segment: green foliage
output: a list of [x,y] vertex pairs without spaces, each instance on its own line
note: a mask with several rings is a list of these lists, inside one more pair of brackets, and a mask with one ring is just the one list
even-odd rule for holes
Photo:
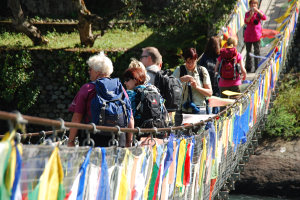
[[274,102],[274,106],[268,116],[268,119],[266,125],[265,135],[280,137],[287,139],[290,139],[294,137],[300,137],[300,74],[287,74],[283,80],[281,85],[279,89],[279,94]]
[[28,51],[23,50],[16,53],[16,55],[5,54],[1,54],[0,60],[4,60],[3,66],[0,71],[1,83],[2,83],[0,87],[1,92],[0,94],[1,106],[5,106],[1,109],[9,109],[9,105],[14,105],[13,107],[23,112],[27,110],[37,101],[37,97],[40,91],[38,86],[34,82],[34,72],[32,68],[32,62],[31,57]]
[[[36,51],[22,50],[16,51],[9,50],[5,51],[3,50],[0,56],[0,60],[3,65],[0,71],[1,82],[0,91],[0,110],[5,110],[9,111],[18,110],[23,113],[30,112],[29,108],[39,108],[33,106],[39,104],[40,99],[39,98],[42,92],[41,84],[45,82],[46,79],[50,86],[51,85],[58,85],[58,87],[66,87],[68,94],[65,94],[69,97],[73,97],[78,91],[83,84],[89,82],[88,67],[86,63],[87,59],[99,52],[86,52],[58,50],[46,51]],[[122,74],[129,64],[131,58],[133,57],[138,58],[140,51],[133,50],[131,51],[119,51],[105,52],[110,57],[114,64],[114,72],[111,77],[120,77],[122,80]],[[46,96],[53,95],[53,91],[46,90]]]
[[137,23],[141,17],[141,11],[140,7],[142,6],[142,2],[141,2],[138,0],[122,0],[122,2],[127,6],[126,13],[125,11],[121,17],[123,21],[124,20],[125,20],[130,22],[127,28],[129,28],[132,30],[136,30],[138,29],[138,25]]
[[63,62],[59,64],[65,67],[66,67],[66,72],[64,75],[64,79],[68,87],[68,91],[73,94],[77,92],[83,83],[85,83],[89,81],[88,71],[88,67],[87,66],[86,61],[79,52],[73,53],[68,53],[64,51],[59,51],[59,60]]
[[215,34],[219,30],[220,26],[224,24],[225,17],[229,14],[236,2],[232,0],[209,0],[205,1],[187,0],[170,0],[168,4],[159,12],[155,12],[152,14],[148,23],[155,26],[159,28],[159,33],[166,36],[171,36],[189,32],[189,35],[193,36],[194,42],[197,41],[197,37],[204,35],[210,35]]

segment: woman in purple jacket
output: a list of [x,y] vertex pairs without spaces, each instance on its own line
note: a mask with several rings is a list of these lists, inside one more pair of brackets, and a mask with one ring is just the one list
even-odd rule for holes
[[[254,48],[254,54],[256,55],[260,55],[260,39],[262,35],[262,31],[261,20],[266,20],[266,16],[265,15],[262,11],[258,9],[258,0],[250,0],[249,5],[250,3],[250,9],[245,15],[244,23],[247,25],[244,33],[244,41],[246,45],[246,52],[247,50],[246,57],[246,68],[247,72],[250,72],[252,68],[252,60],[249,54],[250,54],[252,47],[253,44]],[[259,62],[258,58],[255,58],[255,71],[258,67],[258,62]]]

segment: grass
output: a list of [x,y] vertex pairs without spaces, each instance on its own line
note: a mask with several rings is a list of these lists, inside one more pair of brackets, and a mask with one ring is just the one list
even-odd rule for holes
[[279,94],[274,102],[274,106],[271,110],[270,114],[268,115],[268,119],[266,125],[266,129],[264,133],[265,135],[273,137],[281,137],[287,139],[292,139],[296,137],[300,138],[300,73],[289,73],[291,74],[286,74],[279,88]]
[[[73,48],[77,47],[80,43],[79,32],[65,33],[60,33],[53,31],[55,32],[48,32],[43,36],[49,40],[49,44],[46,46],[34,46],[30,39],[22,33],[2,32],[0,34],[0,46],[4,46],[8,48],[19,48],[46,49],[50,49]],[[110,30],[102,37],[97,39],[94,44],[93,49],[117,50],[128,49],[133,47],[137,45],[145,40],[151,35],[152,35],[153,31],[145,26],[142,26],[135,31],[131,31],[122,29],[114,29]],[[100,31],[94,31],[93,34],[98,34]]]

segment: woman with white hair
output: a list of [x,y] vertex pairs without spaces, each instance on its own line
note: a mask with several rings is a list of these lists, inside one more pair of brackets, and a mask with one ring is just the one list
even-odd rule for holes
[[[69,108],[69,111],[73,112],[72,122],[82,123],[89,123],[94,122],[95,111],[94,104],[91,103],[96,100],[94,98],[101,98],[101,94],[98,92],[96,92],[96,85],[98,81],[106,81],[107,86],[111,87],[116,81],[119,82],[119,79],[110,79],[110,77],[113,72],[113,65],[111,61],[108,57],[104,55],[104,52],[100,52],[100,53],[89,58],[87,62],[88,65],[89,75],[91,82],[84,84],[80,89],[73,100]],[[107,146],[110,136],[106,136],[100,133],[95,135],[94,134],[90,135],[92,136],[95,142],[95,146]],[[75,146],[75,139],[77,135],[78,130],[75,128],[71,128],[69,136],[68,146]],[[129,107],[130,112],[128,116],[131,116],[127,123],[124,125],[132,129],[134,126],[134,122],[133,118],[131,114],[131,107]],[[128,133],[126,136],[126,146],[130,146],[130,143],[132,139],[132,134]],[[130,101],[126,92],[122,85],[120,88],[124,95],[125,101]],[[82,138],[79,134],[79,142],[82,143],[82,140],[86,137],[85,133]],[[116,91],[117,89],[112,88]]]

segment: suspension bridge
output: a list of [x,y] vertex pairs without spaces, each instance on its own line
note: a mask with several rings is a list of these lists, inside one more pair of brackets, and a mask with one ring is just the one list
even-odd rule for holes
[[[297,26],[299,4],[297,0],[286,1],[282,0],[266,0],[260,2],[260,9],[266,14],[267,18],[263,25],[264,29],[276,30],[280,34],[265,40],[261,52],[262,58],[259,67],[255,73],[248,74],[248,78],[251,82],[246,85],[242,95],[220,113],[192,124],[176,127],[145,129],[136,129],[96,126],[92,124],[84,124],[67,122],[62,119],[54,120],[0,111],[0,119],[10,121],[10,129],[3,139],[0,144],[1,160],[1,199],[64,199],[191,199],[228,199],[230,190],[234,189],[235,181],[239,179],[240,175],[258,143],[263,126],[270,107],[276,95],[276,84],[280,80],[282,71],[287,67],[287,58]],[[168,132],[169,137],[163,140],[149,139],[149,145],[121,148],[114,146],[105,148],[77,147],[68,147],[64,145],[67,139],[66,134],[69,128],[75,128],[86,130],[88,142],[91,134],[95,134],[102,131],[111,132],[114,139],[124,132],[132,132],[136,136],[141,136],[145,133],[152,135]],[[220,35],[238,36],[239,40],[238,50],[246,57],[242,39],[244,16],[249,7],[247,0],[239,0],[236,5],[226,24],[221,31]],[[27,133],[23,130],[27,123],[53,127],[53,131],[36,133]],[[41,137],[41,143],[49,145],[30,145],[30,138],[37,135]],[[27,138],[27,144],[20,145],[22,139]],[[48,140],[47,136],[52,138],[53,143]],[[12,140],[16,135],[18,140]],[[23,132],[18,135],[17,130]]]

